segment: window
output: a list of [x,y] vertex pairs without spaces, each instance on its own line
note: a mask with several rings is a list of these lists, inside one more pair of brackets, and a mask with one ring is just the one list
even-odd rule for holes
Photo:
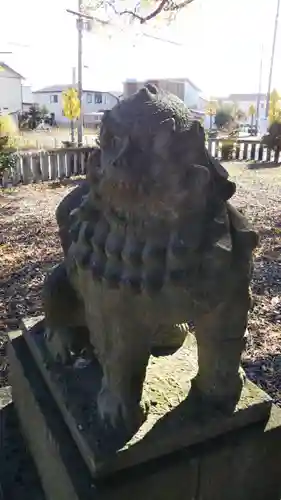
[[87,94],[87,103],[90,104],[92,103],[92,94],[88,93]]
[[95,104],[101,104],[102,102],[102,93],[100,92],[96,92],[95,95]]
[[264,103],[261,103],[260,105],[261,109],[264,109]]
[[50,102],[53,103],[58,103],[58,95],[54,94],[56,95],[51,95],[50,98]]

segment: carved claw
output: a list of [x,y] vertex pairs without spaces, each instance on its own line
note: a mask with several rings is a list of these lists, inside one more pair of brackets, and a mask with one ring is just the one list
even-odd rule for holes
[[106,424],[110,424],[114,428],[116,428],[120,422],[120,418],[122,418],[122,416],[125,421],[126,414],[126,410],[124,413],[125,408],[120,399],[106,387],[102,387],[99,394],[97,399],[98,409],[99,415],[102,421]]
[[104,386],[99,393],[97,400],[99,416],[104,425],[110,425],[113,429],[120,428],[120,424],[125,425],[126,429],[129,434],[134,433],[142,425],[146,418],[149,408],[149,402],[144,400],[139,404],[136,405],[133,403],[127,406],[120,396],[118,396],[112,392],[109,388]]
[[46,327],[45,336],[46,342],[46,346],[52,357],[54,361],[59,361],[63,364],[65,364],[69,361],[70,355],[70,348],[67,336],[65,332],[61,330],[54,330]]

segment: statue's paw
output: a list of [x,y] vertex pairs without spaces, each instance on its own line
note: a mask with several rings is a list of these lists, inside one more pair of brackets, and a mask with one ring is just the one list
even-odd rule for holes
[[112,392],[109,388],[103,387],[99,393],[97,401],[99,417],[105,425],[109,425],[114,428],[117,428],[120,423],[120,419],[125,417],[122,402],[119,397]]
[[45,334],[45,338],[46,346],[53,360],[57,362],[61,362],[62,364],[66,364],[70,359],[70,347],[67,339],[67,335],[63,331],[46,328]]
[[114,429],[124,426],[129,434],[134,433],[142,424],[145,420],[149,409],[149,402],[145,400],[142,401],[138,404],[133,403],[127,406],[124,401],[110,390],[109,388],[103,387],[98,396],[98,410],[101,421],[106,425],[110,425]]

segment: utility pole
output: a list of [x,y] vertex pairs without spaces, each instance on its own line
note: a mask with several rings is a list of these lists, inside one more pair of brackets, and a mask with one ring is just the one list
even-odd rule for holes
[[91,22],[95,21],[103,25],[108,25],[108,22],[89,15],[82,12],[83,0],[78,0],[78,11],[74,11],[69,9],[66,9],[67,12],[71,14],[76,16],[76,23],[78,34],[78,46],[77,69],[77,86],[78,96],[80,107],[80,115],[78,119],[77,132],[78,146],[82,146],[83,140],[83,102],[82,104],[83,86],[82,80],[83,74],[83,30],[85,29],[89,31],[91,28]]
[[[74,126],[74,120],[72,119],[70,124],[71,126],[71,141],[73,145],[75,141]],[[72,69],[72,84],[73,88],[76,88],[76,69],[74,66]]]
[[274,29],[273,40],[271,58],[269,75],[268,86],[267,96],[266,103],[266,112],[265,117],[268,118],[269,112],[270,97],[271,91],[272,75],[274,62],[276,43],[277,33],[279,16],[280,4],[280,0],[277,0],[277,7],[275,19]]
[[78,35],[78,43],[77,66],[77,86],[78,96],[80,107],[80,115],[77,121],[77,131],[78,147],[82,146],[83,140],[83,102],[82,104],[83,86],[82,78],[83,76],[82,72],[83,66],[83,38],[84,20],[92,20],[92,17],[82,13],[82,9],[81,8],[82,4],[82,0],[78,0],[78,11],[73,11],[69,9],[66,9],[67,12],[71,14],[76,16],[76,23]]
[[82,76],[83,71],[82,66],[83,35],[83,19],[81,16],[81,0],[78,0],[78,11],[79,15],[76,21],[77,25],[78,37],[78,51],[77,68],[78,78],[77,83],[78,97],[80,105],[80,114],[78,119],[77,130],[78,147],[81,147],[83,143],[83,104],[82,100],[83,94]]
[[259,78],[258,91],[256,109],[256,125],[257,129],[258,129],[260,118],[260,112],[261,94],[262,82],[263,62],[263,44],[261,47],[261,54],[259,72]]

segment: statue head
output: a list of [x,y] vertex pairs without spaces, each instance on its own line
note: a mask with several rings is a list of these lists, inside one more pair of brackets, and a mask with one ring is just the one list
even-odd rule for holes
[[116,209],[121,211],[145,214],[174,219],[191,210],[196,212],[204,209],[209,199],[213,196],[230,198],[234,191],[233,187],[223,194],[227,182],[227,172],[219,165],[214,164],[206,151],[204,130],[199,122],[194,120],[191,113],[180,99],[169,93],[159,90],[156,86],[149,84],[132,96],[119,102],[112,110],[105,112],[102,122],[100,136],[101,158],[101,182],[100,187],[110,204]]

